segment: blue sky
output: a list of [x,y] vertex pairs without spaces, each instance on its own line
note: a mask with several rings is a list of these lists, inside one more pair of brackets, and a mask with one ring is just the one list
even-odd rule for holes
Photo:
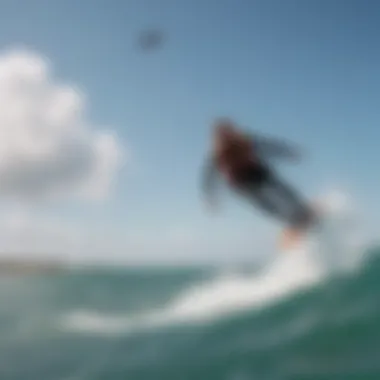
[[[261,224],[270,227],[271,223],[230,196],[223,200],[223,213],[215,219],[206,215],[199,200],[199,170],[206,147],[210,121],[221,114],[231,116],[241,123],[263,132],[294,140],[308,153],[300,165],[280,165],[286,177],[310,197],[330,186],[338,186],[351,193],[372,222],[379,222],[378,176],[374,165],[380,158],[378,143],[380,137],[379,118],[380,86],[378,37],[380,33],[380,5],[373,1],[328,1],[160,0],[107,1],[93,0],[31,0],[26,2],[1,1],[0,26],[0,48],[23,46],[47,57],[51,62],[57,77],[80,87],[86,94],[88,114],[93,123],[113,128],[131,156],[131,161],[118,177],[116,191],[106,203],[99,205],[74,203],[42,209],[46,213],[81,224],[99,223],[109,230],[156,230],[163,226],[212,230],[215,235],[231,231],[247,235],[259,231]],[[140,31],[151,26],[161,28],[167,37],[162,49],[144,54],[135,49],[135,40]]]

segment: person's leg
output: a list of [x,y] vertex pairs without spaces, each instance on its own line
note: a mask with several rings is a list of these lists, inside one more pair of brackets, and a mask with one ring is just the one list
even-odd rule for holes
[[269,191],[274,195],[271,196],[278,198],[278,202],[281,204],[278,207],[285,210],[286,218],[289,223],[296,226],[304,225],[310,223],[314,218],[314,214],[308,204],[303,200],[299,194],[287,184],[276,176],[271,175],[266,184]]
[[257,183],[251,182],[253,183],[247,183],[241,186],[237,189],[241,195],[256,206],[257,206],[263,211],[277,219],[284,222],[289,223],[289,216],[286,209],[280,200],[273,191],[268,191],[265,184]]

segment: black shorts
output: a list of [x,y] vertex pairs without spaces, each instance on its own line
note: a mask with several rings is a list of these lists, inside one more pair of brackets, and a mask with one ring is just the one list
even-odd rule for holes
[[302,226],[314,219],[314,214],[307,203],[288,185],[281,180],[268,168],[260,166],[261,167],[254,167],[241,173],[242,174],[235,186],[235,190],[249,200],[260,207],[261,209],[292,226]]
[[270,169],[262,165],[249,165],[238,172],[235,179],[237,187],[244,187],[248,185],[255,186],[259,187],[266,183],[270,179],[272,175]]

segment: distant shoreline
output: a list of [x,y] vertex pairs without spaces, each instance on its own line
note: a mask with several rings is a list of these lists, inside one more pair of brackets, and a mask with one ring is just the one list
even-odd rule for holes
[[50,260],[38,259],[31,259],[19,258],[15,259],[5,258],[0,258],[0,275],[29,274],[48,274],[61,273],[67,269],[67,265],[62,262]]

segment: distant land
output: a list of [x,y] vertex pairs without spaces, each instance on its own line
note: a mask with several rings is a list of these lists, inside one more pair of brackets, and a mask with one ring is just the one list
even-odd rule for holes
[[20,257],[15,258],[3,257],[0,256],[0,275],[12,275],[47,274],[51,274],[58,273],[62,272],[67,269],[67,265],[63,261],[44,259],[35,259]]

